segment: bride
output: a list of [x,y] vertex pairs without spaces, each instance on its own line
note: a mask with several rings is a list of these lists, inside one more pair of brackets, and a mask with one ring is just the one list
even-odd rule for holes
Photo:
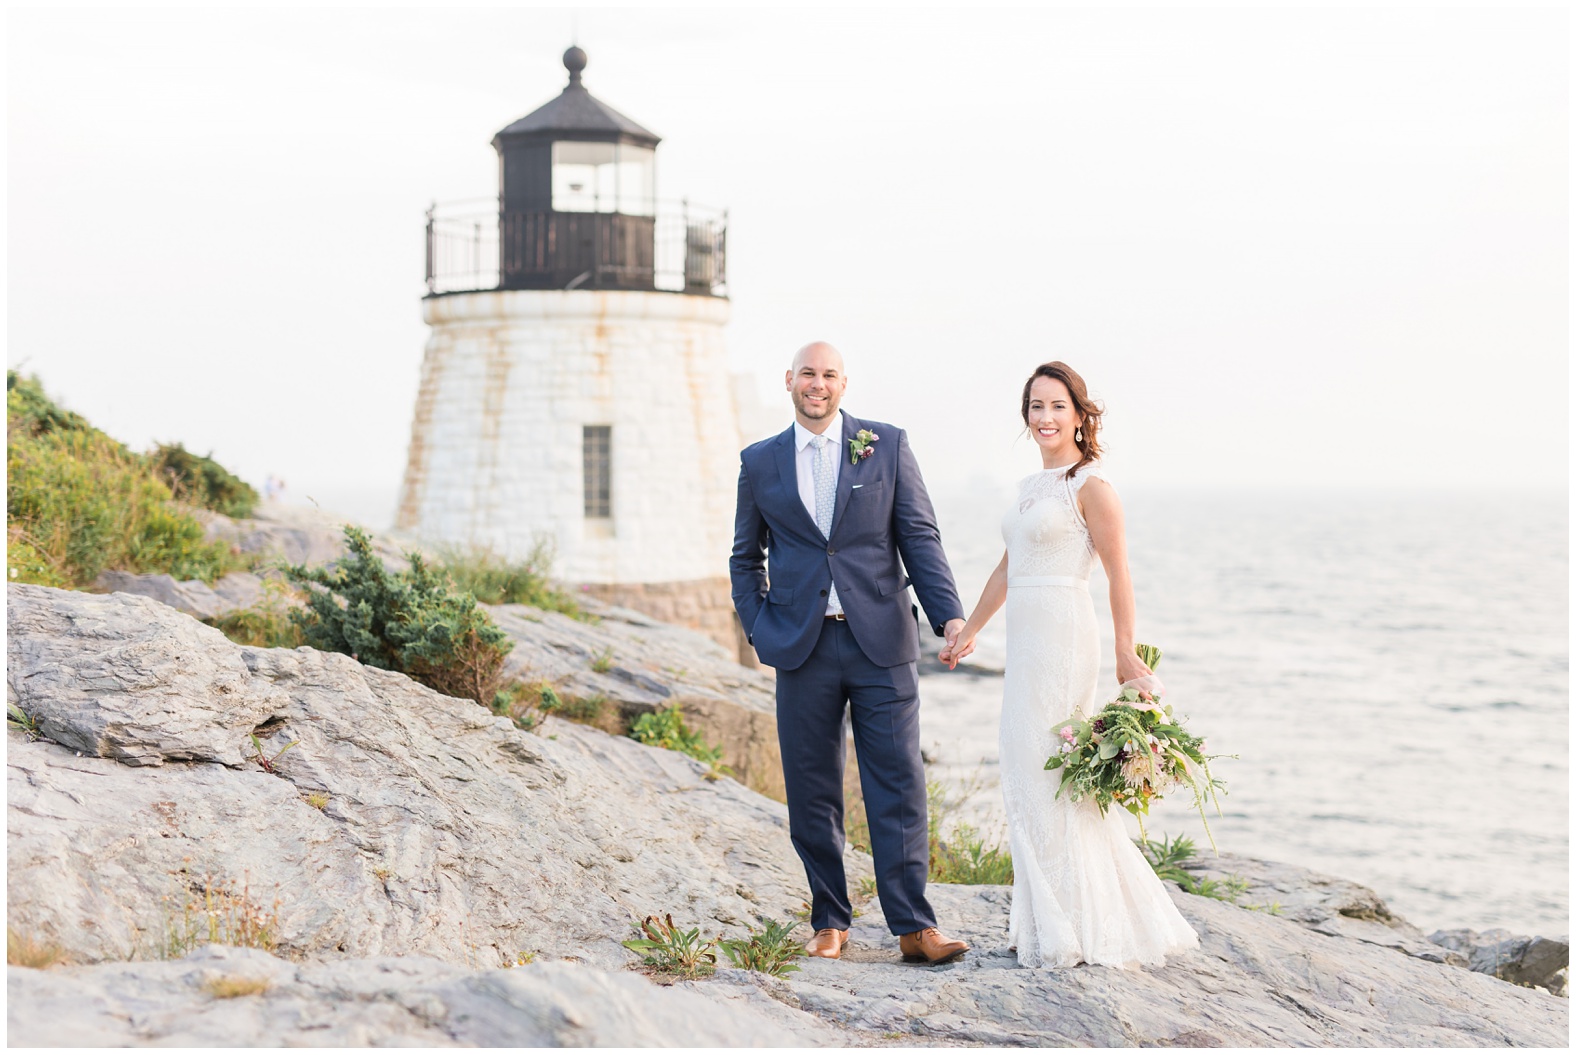
[[1006,511],[1001,526],[1007,549],[956,641],[939,658],[952,666],[972,652],[979,630],[1006,604],[1007,652],[1000,736],[1000,770],[1015,877],[1009,940],[1023,966],[1162,964],[1166,955],[1198,947],[1198,939],[1124,828],[1120,808],[1103,815],[1092,801],[1073,802],[1056,796],[1060,774],[1042,768],[1054,751],[1052,724],[1076,712],[1086,716],[1098,708],[1099,639],[1087,580],[1096,554],[1109,580],[1119,682],[1154,676],[1135,653],[1135,604],[1127,564],[1121,504],[1098,463],[1100,408],[1090,400],[1084,380],[1066,364],[1051,361],[1038,367],[1023,386],[1021,415],[1040,451],[1044,469],[1020,482],[1017,504]]

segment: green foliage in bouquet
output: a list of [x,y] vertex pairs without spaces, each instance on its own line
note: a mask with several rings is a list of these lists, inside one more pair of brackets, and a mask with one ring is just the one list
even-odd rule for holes
[[720,946],[734,966],[779,977],[801,969],[791,961],[804,955],[803,947],[790,936],[796,924],[783,924],[771,919],[764,919],[761,931],[751,927],[749,940],[727,939],[720,941]]
[[676,927],[670,913],[661,918],[649,916],[634,926],[636,937],[621,942],[625,947],[643,955],[643,963],[656,970],[674,972],[689,976],[712,973],[715,969],[717,939],[702,941],[698,927],[687,931]]
[[497,695],[502,665],[513,644],[469,594],[454,592],[448,579],[416,554],[409,554],[409,571],[392,573],[372,550],[370,536],[361,529],[346,524],[344,533],[349,554],[332,568],[287,567],[284,572],[291,582],[308,589],[307,608],[293,610],[289,616],[301,628],[306,644],[322,650],[345,653],[370,666],[402,672],[440,692],[490,706]]
[[[1103,813],[1114,803],[1128,810],[1138,821],[1143,837],[1143,820],[1151,804],[1178,786],[1190,788],[1213,848],[1214,843],[1203,808],[1206,799],[1213,799],[1219,813],[1218,793],[1224,790],[1224,783],[1211,775],[1208,756],[1204,739],[1188,732],[1168,707],[1142,697],[1137,689],[1128,687],[1090,719],[1069,718],[1052,726],[1059,750],[1046,761],[1045,770],[1063,770],[1057,793],[1078,801],[1091,797]],[[1139,644],[1135,649],[1152,671],[1158,664],[1161,650]]]
[[202,524],[173,504],[170,490],[155,477],[148,460],[92,426],[83,416],[57,406],[44,392],[39,381],[7,371],[7,559],[11,580],[65,588],[87,589],[105,569],[171,574],[175,579],[201,579],[210,583],[228,571],[250,566],[252,559],[205,537]]
[[208,456],[200,456],[185,450],[181,444],[159,445],[149,457],[156,477],[168,486],[178,500],[234,518],[250,517],[260,500],[256,490]]

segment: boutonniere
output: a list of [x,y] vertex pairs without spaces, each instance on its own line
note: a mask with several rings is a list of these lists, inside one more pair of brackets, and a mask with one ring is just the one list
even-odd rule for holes
[[849,441],[851,464],[857,465],[863,459],[873,455],[873,444],[879,439],[878,435],[869,430],[861,429],[856,433],[856,437]]

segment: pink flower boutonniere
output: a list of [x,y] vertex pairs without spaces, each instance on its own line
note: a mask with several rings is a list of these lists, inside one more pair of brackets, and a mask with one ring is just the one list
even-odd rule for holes
[[873,454],[873,444],[879,439],[878,435],[869,430],[862,429],[857,432],[855,438],[849,441],[851,463],[856,465],[862,460]]

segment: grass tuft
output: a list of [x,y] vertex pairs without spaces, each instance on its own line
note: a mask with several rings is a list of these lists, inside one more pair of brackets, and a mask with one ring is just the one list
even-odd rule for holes
[[252,898],[248,878],[237,891],[234,882],[219,882],[205,876],[200,888],[189,886],[181,890],[178,896],[166,896],[163,942],[157,951],[159,959],[178,959],[194,949],[209,944],[254,948],[273,952],[277,946],[281,898],[276,897],[269,907]]
[[42,970],[65,962],[66,958],[63,948],[53,943],[42,942],[29,935],[24,935],[9,927],[7,927],[7,944],[8,964]]
[[203,987],[209,994],[217,999],[228,999],[267,993],[272,987],[272,982],[268,979],[237,976],[220,976],[211,978],[203,982]]

